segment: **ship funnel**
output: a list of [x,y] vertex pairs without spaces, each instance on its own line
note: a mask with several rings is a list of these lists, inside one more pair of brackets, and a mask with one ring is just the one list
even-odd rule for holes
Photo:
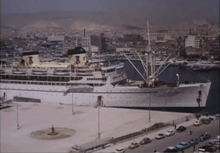
[[32,52],[23,52],[22,57],[22,59],[21,64],[25,66],[30,66],[35,63],[40,63],[39,52],[38,51],[34,51]]
[[180,83],[179,78],[179,74],[176,74],[176,86],[179,86],[179,81]]
[[88,55],[85,50],[81,47],[77,47],[74,49],[69,49],[68,52],[68,63],[69,63],[74,66],[77,67],[83,67],[88,66],[89,62],[88,64]]

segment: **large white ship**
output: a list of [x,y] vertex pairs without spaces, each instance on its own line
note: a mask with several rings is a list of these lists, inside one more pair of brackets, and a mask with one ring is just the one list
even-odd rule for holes
[[13,62],[10,67],[1,65],[0,72],[1,76],[0,83],[0,91],[2,99],[6,101],[17,97],[37,99],[41,102],[46,102],[70,104],[85,106],[92,106],[97,105],[97,99],[102,98],[101,106],[112,107],[136,107],[140,108],[157,107],[171,107],[175,108],[184,107],[205,107],[211,83],[210,82],[204,83],[197,83],[187,84],[179,83],[179,79],[177,74],[177,80],[175,84],[169,84],[159,81],[151,74],[146,80],[137,82],[138,81],[128,81],[128,80],[124,71],[124,63],[113,64],[96,62],[92,63],[88,63],[88,56],[85,50],[80,47],[68,51],[69,56],[68,58],[68,62],[64,63],[48,62],[41,62],[39,56],[39,52],[29,52],[23,53],[21,61]]
[[40,103],[47,102],[87,106],[119,107],[138,108],[186,108],[205,107],[211,84],[211,82],[203,83],[197,83],[185,84],[179,82],[179,75],[177,74],[176,82],[171,84],[159,81],[157,77],[167,66],[161,71],[160,71],[164,62],[155,72],[155,62],[153,54],[150,47],[149,24],[147,21],[148,27],[148,49],[145,53],[145,64],[139,54],[140,60],[145,70],[145,78],[130,60],[125,56],[143,79],[143,81],[128,81],[128,80],[124,71],[124,63],[113,64],[97,62],[89,62],[88,55],[82,47],[77,47],[74,49],[68,51],[68,60],[66,63],[50,62],[41,62],[39,56],[39,52],[24,52],[21,61],[13,62],[9,67],[5,66],[1,66],[0,71],[0,92],[1,100],[5,101],[17,98],[38,99]]

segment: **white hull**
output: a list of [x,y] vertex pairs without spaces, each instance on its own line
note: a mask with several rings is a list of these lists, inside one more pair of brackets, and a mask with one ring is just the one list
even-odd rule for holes
[[[164,86],[156,88],[143,88],[128,86],[104,86],[91,88],[89,87],[75,86],[73,90],[75,90],[68,93],[64,93],[71,87],[69,86],[61,86],[41,85],[19,84],[0,83],[1,92],[0,90],[1,98],[5,92],[6,94],[6,100],[12,99],[16,96],[20,97],[24,97],[40,99],[42,103],[43,102],[47,102],[68,104],[72,104],[86,106],[94,106],[97,100],[97,96],[103,96],[103,106],[129,107],[149,107],[149,101],[151,107],[198,107],[198,103],[195,101],[198,96],[198,92],[202,83],[190,84],[182,84],[178,87],[164,87]],[[202,95],[201,107],[205,107],[211,83],[209,81],[208,83],[204,83],[201,89]]]

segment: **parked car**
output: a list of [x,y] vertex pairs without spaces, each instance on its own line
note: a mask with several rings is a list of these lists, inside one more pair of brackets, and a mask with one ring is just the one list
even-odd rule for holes
[[204,124],[206,124],[206,125],[210,123],[210,120],[206,118],[203,118],[199,120]]
[[212,117],[207,118],[211,121],[213,121],[215,119]]
[[119,148],[115,150],[114,153],[125,153],[125,149],[123,148]]
[[190,142],[180,142],[177,146],[176,144],[176,149],[179,150],[183,150],[189,148],[191,146]]
[[167,136],[171,136],[175,134],[175,131],[173,130],[169,130],[164,134]]
[[178,153],[178,151],[175,147],[171,146],[167,148],[164,152],[165,153]]
[[176,131],[177,132],[179,133],[185,131],[186,129],[186,127],[182,126],[181,126],[177,128]]
[[199,143],[200,139],[201,138],[197,138],[195,139],[191,139],[190,141],[191,145],[195,145]]
[[160,133],[156,136],[156,139],[159,139],[157,140],[165,138],[167,136],[164,134]]
[[213,139],[208,142],[210,142],[214,144],[214,143],[218,142],[219,144],[219,140],[217,139]]
[[147,137],[143,139],[139,142],[140,145],[144,145],[145,144],[151,143],[151,142],[150,138]]
[[136,143],[131,143],[131,145],[127,148],[131,149],[134,149],[140,146],[139,145],[139,144],[135,142]]
[[220,149],[220,142],[219,141],[215,141],[213,145],[217,148]]
[[199,149],[203,149],[207,152],[215,152],[217,150],[215,148],[211,147],[208,145],[204,145],[200,147],[199,148]]
[[220,142],[219,141],[215,141],[216,139],[212,140],[208,141],[210,142],[207,142],[213,145],[218,149],[220,148],[219,144],[220,146]]
[[200,120],[196,120],[193,124],[194,126],[198,126],[202,125],[202,122]]
[[208,139],[211,138],[211,135],[207,133],[205,133],[200,136],[200,141],[203,141]]

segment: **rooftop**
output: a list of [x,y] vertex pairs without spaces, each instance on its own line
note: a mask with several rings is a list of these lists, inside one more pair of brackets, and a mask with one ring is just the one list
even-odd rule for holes
[[64,41],[64,36],[48,36],[48,41]]

